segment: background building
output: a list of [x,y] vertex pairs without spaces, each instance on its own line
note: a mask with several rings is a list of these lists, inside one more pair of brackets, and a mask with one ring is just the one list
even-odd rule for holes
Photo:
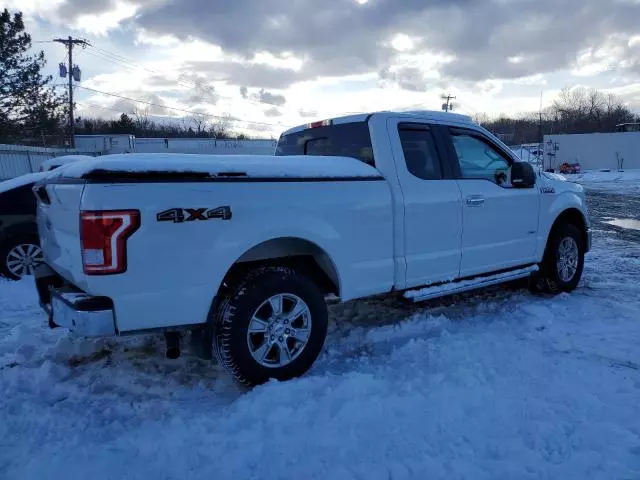
[[551,168],[557,170],[562,163],[579,163],[582,170],[607,169],[640,169],[640,132],[629,132],[579,134],[563,135],[544,135],[544,169]]

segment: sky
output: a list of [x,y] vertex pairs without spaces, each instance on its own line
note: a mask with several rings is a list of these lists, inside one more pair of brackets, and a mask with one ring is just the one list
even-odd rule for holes
[[[47,72],[57,76],[57,64],[67,58],[62,44],[49,42],[54,38],[71,36],[88,40],[93,46],[75,50],[75,59],[82,71],[82,80],[75,89],[79,115],[114,118],[121,112],[142,112],[159,121],[200,111],[212,123],[231,117],[232,129],[259,136],[276,138],[287,127],[338,115],[379,110],[441,109],[443,92],[455,95],[454,111],[467,114],[513,115],[549,106],[562,88],[582,86],[619,94],[631,109],[640,113],[640,0],[323,0],[8,0],[8,9],[22,11],[36,50],[43,50],[48,60]],[[118,97],[141,100],[151,105]]]

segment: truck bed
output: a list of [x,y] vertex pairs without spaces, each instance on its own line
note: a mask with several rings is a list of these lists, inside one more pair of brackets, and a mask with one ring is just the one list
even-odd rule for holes
[[[340,292],[344,299],[354,298],[392,288],[394,274],[392,201],[389,186],[375,169],[353,159],[334,157],[221,157],[181,155],[142,155],[130,154],[68,165],[46,180],[45,187],[49,203],[39,201],[39,228],[48,265],[70,283],[89,294],[113,298],[117,329],[122,333],[157,328],[204,323],[223,277],[233,264],[243,258],[253,258],[270,245],[265,239],[301,240],[312,250],[325,252],[324,262],[331,267],[341,265],[338,281],[346,287]],[[79,221],[81,211],[132,210],[139,210],[140,226],[126,242],[127,269],[125,273],[110,275],[87,275],[83,270]],[[191,220],[172,217],[172,211],[213,211],[211,218],[197,213]],[[225,208],[229,215],[215,215],[216,210]]]

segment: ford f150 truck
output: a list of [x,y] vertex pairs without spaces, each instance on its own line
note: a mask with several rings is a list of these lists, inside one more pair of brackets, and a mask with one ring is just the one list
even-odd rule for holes
[[63,326],[85,336],[125,335],[153,331],[165,332],[175,352],[177,332],[190,329],[241,384],[254,385],[272,378],[286,380],[308,371],[324,346],[328,319],[325,298],[332,296],[344,301],[391,292],[403,292],[407,299],[418,301],[527,277],[535,288],[550,292],[573,291],[581,277],[585,253],[590,249],[589,221],[583,188],[556,175],[537,172],[527,163],[521,162],[505,144],[465,116],[438,112],[384,112],[331,119],[291,129],[282,133],[274,156],[225,156],[146,154],[112,155],[64,166],[33,188],[39,200],[38,225],[46,263],[36,270],[36,283],[51,326]]

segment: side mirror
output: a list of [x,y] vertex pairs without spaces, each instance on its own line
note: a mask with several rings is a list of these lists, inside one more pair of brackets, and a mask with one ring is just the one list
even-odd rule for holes
[[514,188],[530,188],[534,186],[536,181],[535,174],[534,170],[531,164],[527,162],[515,162],[511,168],[511,183]]

